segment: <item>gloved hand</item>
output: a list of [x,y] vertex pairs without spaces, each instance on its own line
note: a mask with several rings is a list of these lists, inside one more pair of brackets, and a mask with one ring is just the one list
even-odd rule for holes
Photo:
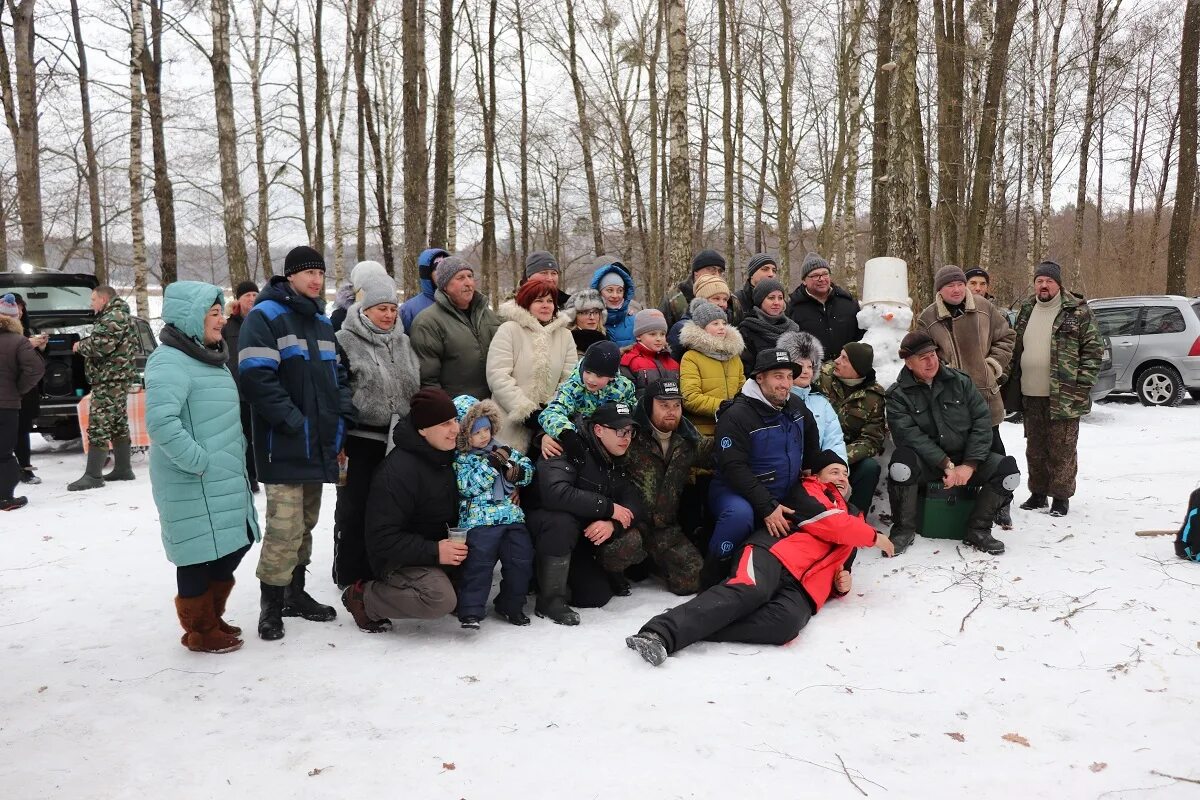
[[540,406],[528,415],[523,422],[523,424],[527,429],[535,431],[540,430],[541,426],[539,420],[540,413],[545,409],[544,405]]
[[584,443],[582,439],[576,431],[570,429],[566,429],[559,435],[559,440],[563,448],[563,455],[576,464],[583,464],[586,459],[586,451]]
[[507,455],[499,448],[491,451],[487,455],[487,460],[490,466],[502,475],[505,474],[509,466]]

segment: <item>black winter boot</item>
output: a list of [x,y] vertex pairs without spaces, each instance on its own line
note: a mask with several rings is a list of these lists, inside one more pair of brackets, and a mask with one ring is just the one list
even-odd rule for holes
[[539,592],[535,606],[535,612],[538,617],[548,618],[557,624],[572,626],[580,624],[579,614],[567,606],[568,577],[571,555],[538,558],[537,566]]
[[919,486],[915,484],[900,484],[890,479],[887,480],[889,499],[891,507],[892,523],[888,537],[893,545],[896,557],[912,546],[916,536],[916,525],[919,501]]
[[114,481],[135,480],[135,475],[131,467],[131,441],[129,437],[113,440],[112,449],[114,456],[114,466],[111,471],[103,475],[103,481]]
[[1050,516],[1057,517],[1065,517],[1069,512],[1069,500],[1065,498],[1054,498],[1051,505]]
[[301,617],[309,621],[327,622],[336,619],[336,610],[331,606],[320,604],[305,591],[305,565],[299,565],[294,569],[292,583],[284,589],[284,603],[282,609],[282,617]]
[[1002,530],[1012,530],[1013,526],[1010,510],[1012,501],[1011,498],[997,511],[995,518],[995,523],[1000,526]]
[[105,447],[90,447],[84,475],[67,486],[68,491],[79,491],[104,487],[102,472],[107,453]]
[[656,667],[664,663],[668,655],[665,641],[658,634],[651,632],[640,632],[635,635],[626,638],[627,647],[634,650],[646,661]]
[[993,522],[998,510],[1011,499],[1011,494],[999,492],[990,485],[984,485],[976,498],[975,505],[967,524],[967,531],[962,542],[989,554],[998,555],[1005,553],[1004,543],[994,538],[991,533]]
[[631,595],[631,583],[622,572],[608,571],[607,577],[614,596],[624,597]]
[[282,620],[282,612],[285,587],[275,586],[260,582],[261,589],[260,606],[260,615],[258,625],[258,633],[261,639],[271,641],[281,639],[284,635],[284,628]]
[[1027,500],[1018,507],[1025,510],[1037,510],[1046,508],[1049,500],[1045,494],[1033,493]]

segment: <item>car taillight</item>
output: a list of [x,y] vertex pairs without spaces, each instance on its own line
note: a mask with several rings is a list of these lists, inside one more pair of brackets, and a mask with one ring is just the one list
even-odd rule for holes
[[1198,337],[1193,344],[1188,352],[1188,356],[1200,356],[1200,337]]

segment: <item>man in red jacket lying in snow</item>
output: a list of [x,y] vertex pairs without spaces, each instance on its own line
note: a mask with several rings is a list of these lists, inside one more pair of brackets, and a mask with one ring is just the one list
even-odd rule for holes
[[776,540],[764,530],[757,531],[739,553],[737,570],[731,577],[687,602],[649,620],[636,635],[626,638],[626,644],[654,666],[660,666],[668,655],[700,640],[782,645],[794,638],[831,595],[841,596],[851,591],[849,564],[856,547],[877,546],[890,556],[894,553],[889,539],[871,528],[857,511],[850,510],[844,498],[850,491],[848,467],[838,455],[828,450],[819,453],[816,474],[797,483],[788,503],[794,510],[790,534]]

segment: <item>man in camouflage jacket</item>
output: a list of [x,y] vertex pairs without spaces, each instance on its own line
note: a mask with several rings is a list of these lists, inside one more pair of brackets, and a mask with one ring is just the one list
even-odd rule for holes
[[[90,413],[87,433],[89,446],[87,465],[84,476],[67,486],[71,492],[102,487],[105,481],[134,479],[130,464],[130,437],[126,406],[126,396],[130,385],[137,381],[135,358],[137,351],[137,333],[127,304],[111,286],[99,286],[92,292],[90,302],[96,318],[91,334],[74,345],[74,351],[83,357],[91,390]],[[114,454],[114,469],[105,475],[101,473],[110,443]]]
[[1006,406],[1024,413],[1030,499],[1020,506],[1028,510],[1045,508],[1049,498],[1053,498],[1052,516],[1065,516],[1076,487],[1079,419],[1091,411],[1091,390],[1097,380],[1103,357],[1104,342],[1091,310],[1082,297],[1063,289],[1060,265],[1046,260],[1035,269],[1034,294],[1022,304],[1014,326],[1017,336],[1010,377],[1005,386]]
[[865,515],[870,511],[872,500],[882,469],[875,457],[883,452],[886,434],[885,391],[876,381],[873,368],[864,368],[864,374],[859,374],[848,356],[853,355],[864,364],[871,364],[866,352],[858,353],[855,348],[871,350],[869,345],[854,342],[852,346],[835,360],[824,365],[817,379],[817,390],[827,398],[837,413],[843,432],[850,472],[851,492],[849,503]]
[[678,517],[680,499],[694,466],[710,464],[712,454],[712,438],[702,436],[682,414],[682,394],[677,380],[651,381],[637,407],[635,418],[639,425],[625,459],[627,474],[639,491],[643,504],[649,513],[647,519],[639,523],[643,545],[671,592],[682,595],[698,592],[703,561],[701,554],[683,532]]

